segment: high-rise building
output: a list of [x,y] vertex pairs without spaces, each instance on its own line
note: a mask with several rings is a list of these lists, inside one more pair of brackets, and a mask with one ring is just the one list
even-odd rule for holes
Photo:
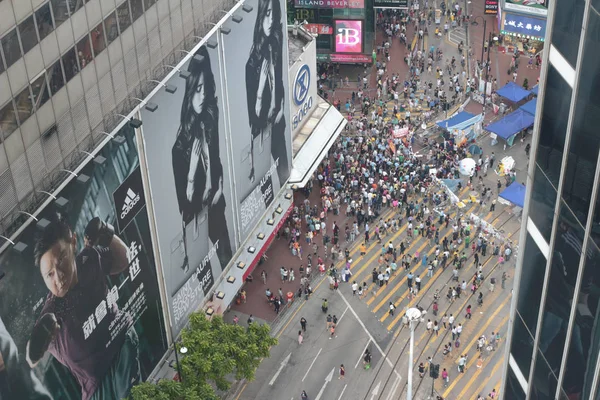
[[600,134],[598,117],[600,112],[600,2],[594,0],[556,1],[549,2],[549,8],[543,69],[541,76],[536,119],[527,179],[527,188],[510,320],[505,361],[503,398],[512,400],[527,399],[600,399],[600,204],[598,196],[600,179]]
[[45,192],[52,192],[87,155],[123,118],[117,114],[127,115],[161,80],[209,30],[234,4],[234,0],[0,0],[0,234],[9,237],[23,222],[23,211],[32,213],[48,196]]

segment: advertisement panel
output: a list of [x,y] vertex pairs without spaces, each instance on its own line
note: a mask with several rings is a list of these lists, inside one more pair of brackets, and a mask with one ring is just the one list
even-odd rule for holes
[[498,10],[499,2],[498,0],[485,0],[484,13],[484,14],[491,15],[496,15],[498,14]]
[[335,20],[335,53],[362,53],[362,46],[363,42],[362,37],[362,28],[363,20]]
[[127,397],[132,386],[146,379],[167,349],[166,337],[147,212],[133,131],[127,128],[126,141],[121,144],[111,141],[101,151],[102,156],[87,164],[59,195],[69,201],[52,203],[38,215],[39,222],[27,226],[16,240],[18,246],[4,252],[0,258],[0,268],[3,277],[0,283],[0,399],[119,399]]
[[233,196],[230,189],[231,179],[227,162],[227,149],[225,121],[226,112],[220,70],[218,41],[216,36],[208,41],[216,46],[202,45],[180,70],[185,72],[174,76],[167,82],[178,90],[173,94],[161,89],[152,97],[152,101],[159,106],[157,111],[142,110],[144,145],[163,272],[173,329],[178,332],[185,324],[190,313],[199,307],[230,260],[237,247],[234,232]]
[[361,9],[365,7],[365,0],[294,0],[294,4],[296,8],[314,8],[321,9],[325,8],[336,9],[344,8]]
[[508,34],[539,38],[543,40],[545,36],[546,26],[546,20],[535,18],[525,16],[506,12],[504,16],[502,31],[503,34]]
[[291,121],[292,137],[296,137],[303,125],[309,118],[316,107],[317,102],[318,88],[316,69],[316,42],[313,40],[306,45],[301,57],[290,69],[289,73],[291,97]]
[[547,16],[548,8],[547,0],[505,0],[505,4],[504,9],[510,11],[515,11],[528,14],[540,16]]
[[288,74],[288,52],[285,5],[281,0],[247,0],[245,4],[252,7],[252,11],[244,14],[243,21],[231,25],[231,32],[223,36],[224,69],[227,77],[228,108],[230,113],[231,142],[239,224],[240,240],[244,240],[259,220],[289,177],[291,166],[291,141],[290,118]]
[[408,0],[374,0],[374,8],[389,8],[408,9]]
[[304,24],[303,27],[306,31],[312,34],[317,35],[329,35],[333,34],[333,27],[329,25],[325,24],[322,24],[311,23],[307,24]]

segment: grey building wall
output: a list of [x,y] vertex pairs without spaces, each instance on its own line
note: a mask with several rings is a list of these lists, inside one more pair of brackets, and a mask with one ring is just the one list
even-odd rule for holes
[[21,223],[24,216],[16,210],[33,212],[47,196],[39,191],[50,191],[61,183],[68,173],[60,170],[73,170],[86,156],[85,151],[92,149],[121,119],[117,113],[126,115],[138,102],[134,97],[143,98],[157,84],[150,79],[159,80],[169,72],[167,65],[175,65],[199,40],[223,14],[222,10],[229,10],[236,1],[232,0],[0,0],[0,233],[8,237]]

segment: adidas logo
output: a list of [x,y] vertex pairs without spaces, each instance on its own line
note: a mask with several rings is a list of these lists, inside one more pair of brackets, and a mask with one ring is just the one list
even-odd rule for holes
[[124,219],[135,205],[136,205],[140,198],[139,194],[137,194],[130,188],[129,188],[126,195],[124,203],[122,208],[121,219]]

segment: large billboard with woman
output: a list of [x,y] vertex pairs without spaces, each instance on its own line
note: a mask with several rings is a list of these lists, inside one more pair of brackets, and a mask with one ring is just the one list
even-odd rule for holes
[[289,176],[291,167],[291,134],[289,121],[288,54],[284,0],[247,0],[244,5],[252,7],[252,11],[242,14],[244,19],[240,23],[228,22],[230,32],[223,36],[224,70],[226,74],[233,163],[234,168],[240,235],[242,241],[256,224]]
[[208,45],[202,45],[181,68],[182,74],[175,74],[167,84],[177,89],[174,94],[162,89],[152,97],[152,102],[159,106],[154,112],[142,109],[143,140],[163,272],[173,329],[177,332],[186,324],[188,315],[198,307],[213,287],[215,281],[229,262],[237,247],[233,227],[234,213],[227,152],[225,121],[225,99],[221,82],[218,39],[215,35]]
[[0,399],[61,400],[107,400],[126,398],[132,386],[146,379],[168,349],[145,199],[142,185],[138,154],[133,131],[128,128],[118,140],[109,142],[101,151],[101,156],[88,163],[59,194],[59,198],[44,209],[23,231],[0,257]]

